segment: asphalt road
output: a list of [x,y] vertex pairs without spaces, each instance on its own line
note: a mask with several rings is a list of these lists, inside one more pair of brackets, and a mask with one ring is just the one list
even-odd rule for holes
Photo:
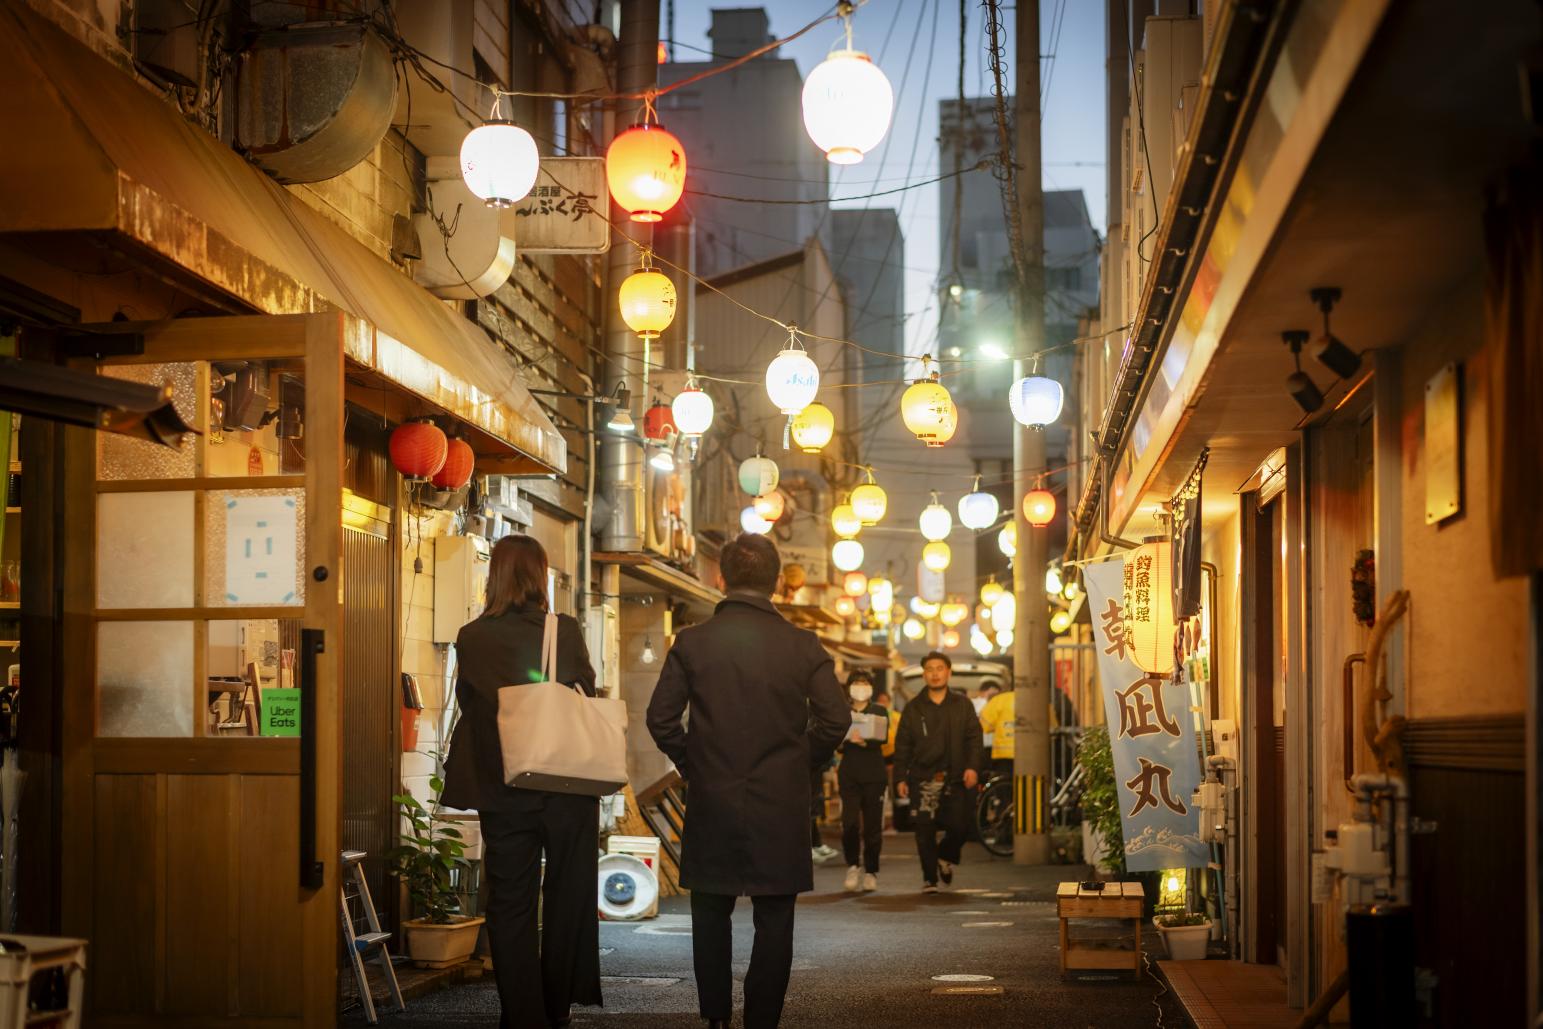
[[[1034,1027],[1183,1027],[1187,1022],[1153,975],[1161,943],[1144,933],[1153,968],[1139,977],[1102,972],[1062,981],[1058,963],[1058,928],[1053,899],[1056,883],[1081,877],[1082,869],[1068,866],[1016,867],[972,843],[949,891],[932,897],[923,893],[911,836],[886,836],[878,893],[851,896],[841,891],[843,871],[839,857],[816,871],[816,891],[799,897],[794,970],[782,1025],[788,1027],[983,1029]],[[575,1008],[574,1026],[580,1029],[685,1029],[700,1026],[691,969],[689,910],[685,897],[666,900],[658,920],[600,924],[605,1008]],[[406,1013],[382,1016],[381,1025],[393,1029],[439,1026],[497,1026],[498,998],[490,979],[412,1000]],[[753,939],[748,900],[735,910],[735,980],[742,979]],[[946,983],[932,977],[957,974],[992,977],[978,982]],[[942,994],[934,991],[952,986],[1000,993]]]

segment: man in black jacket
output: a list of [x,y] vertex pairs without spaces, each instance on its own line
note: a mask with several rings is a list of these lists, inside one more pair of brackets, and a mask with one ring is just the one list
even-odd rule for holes
[[[982,730],[971,701],[948,690],[952,662],[944,653],[932,651],[922,661],[926,689],[909,703],[903,711],[896,738],[895,773],[898,795],[909,798],[924,883],[923,892],[936,893],[940,881],[945,885],[951,883],[966,834],[970,799],[977,784],[982,757]],[[936,835],[940,827],[944,834],[940,845]]]
[[[718,564],[726,596],[708,622],[682,630],[669,652],[647,712],[648,729],[660,750],[674,762],[689,788],[682,844],[681,884],[691,891],[694,961],[701,1015],[714,1027],[727,1027],[731,1017],[731,914],[738,896],[749,895],[754,904],[755,940],[745,984],[745,1029],[773,1029],[779,1022],[791,969],[795,894],[814,888],[807,841],[811,814],[809,768],[828,760],[851,726],[851,716],[830,659],[814,634],[789,624],[770,602],[780,574],[780,559],[770,539],[744,533],[724,546]],[[689,731],[681,721],[689,704]]]

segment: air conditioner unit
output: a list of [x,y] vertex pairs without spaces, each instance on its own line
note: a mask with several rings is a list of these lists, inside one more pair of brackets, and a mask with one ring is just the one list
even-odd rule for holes
[[1139,96],[1149,165],[1151,195],[1158,213],[1165,209],[1187,121],[1177,117],[1183,96],[1197,97],[1203,56],[1203,28],[1198,17],[1154,17],[1146,19]]

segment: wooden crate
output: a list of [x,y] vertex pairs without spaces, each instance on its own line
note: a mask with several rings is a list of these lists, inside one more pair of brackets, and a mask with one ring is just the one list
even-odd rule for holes
[[[1139,977],[1142,968],[1141,949],[1141,928],[1144,900],[1144,886],[1135,882],[1108,882],[1103,890],[1085,890],[1079,882],[1063,882],[1058,885],[1057,900],[1060,934],[1060,965],[1063,978],[1069,970],[1129,970]],[[1070,936],[1070,922],[1075,919],[1096,919],[1119,919],[1127,922],[1131,935],[1112,941],[1077,940]]]

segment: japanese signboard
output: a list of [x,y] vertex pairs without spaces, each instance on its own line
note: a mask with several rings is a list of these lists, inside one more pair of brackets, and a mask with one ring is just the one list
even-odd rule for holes
[[523,200],[501,214],[502,235],[514,239],[520,253],[603,253],[608,249],[610,229],[606,216],[609,203],[603,157],[543,157],[535,184]]
[[1092,614],[1100,680],[1121,807],[1126,867],[1130,872],[1205,866],[1209,850],[1199,837],[1198,813],[1190,799],[1201,778],[1189,684],[1146,673],[1132,660],[1133,628],[1125,612],[1125,573],[1123,560],[1090,564],[1084,571],[1084,581]]

